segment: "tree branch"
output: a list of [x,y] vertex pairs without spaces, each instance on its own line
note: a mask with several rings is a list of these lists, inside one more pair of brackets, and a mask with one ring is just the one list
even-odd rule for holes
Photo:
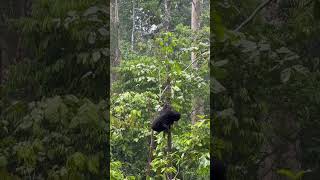
[[234,31],[236,31],[236,32],[240,30],[243,27],[249,23],[259,12],[271,2],[274,0],[268,0],[264,2],[259,5],[248,18],[239,25]]

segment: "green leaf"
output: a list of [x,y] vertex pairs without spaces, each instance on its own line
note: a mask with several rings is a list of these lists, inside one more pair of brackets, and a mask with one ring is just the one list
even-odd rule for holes
[[109,57],[109,49],[107,48],[103,48],[102,47],[101,52],[104,56]]
[[290,55],[290,56],[284,58],[285,61],[290,61],[299,59],[299,56],[295,54],[294,55]]
[[263,51],[269,51],[271,49],[270,44],[259,44],[260,49],[258,50]]
[[287,54],[292,53],[289,49],[285,47],[281,47],[281,48],[276,50],[278,53],[283,54]]
[[220,81],[219,83],[214,77],[211,77],[211,84],[213,88],[211,89],[213,89],[213,93],[219,93],[225,91],[226,89],[221,83],[220,85]]
[[85,168],[86,156],[82,153],[80,152],[76,152],[70,156],[67,161],[67,166],[72,169],[77,170],[83,170]]
[[83,127],[87,127],[94,126],[96,127],[100,124],[98,123],[100,119],[99,112],[97,105],[96,105],[89,101],[89,102],[83,104],[78,110],[78,111],[77,115],[74,118],[73,117],[69,126],[71,128],[75,128],[82,124],[86,125]]
[[288,68],[284,69],[281,73],[281,80],[284,84],[286,82],[290,79],[291,73],[291,68]]
[[59,96],[55,96],[57,97],[50,98],[46,100],[46,103],[47,107],[44,112],[45,114],[46,119],[52,122],[55,122],[63,120],[65,118],[66,118],[68,110],[67,106],[63,103],[62,98]]
[[88,164],[87,162],[88,169],[91,173],[96,174],[100,173],[99,172],[99,160],[98,156],[93,156],[88,159]]
[[241,45],[244,49],[243,48],[242,52],[249,52],[253,51],[257,49],[257,44],[254,42],[246,40],[241,40]]
[[181,68],[178,63],[174,63],[174,66],[173,67],[175,72],[178,72],[176,73],[181,74],[182,71]]
[[96,40],[96,33],[94,32],[90,32],[89,36],[88,41],[90,44],[94,44]]
[[106,28],[102,27],[103,28],[99,28],[98,31],[102,36],[107,36],[108,34],[108,30]]
[[99,51],[95,51],[92,55],[93,61],[96,62],[101,58],[101,55]]
[[80,78],[83,79],[84,79],[92,75],[93,74],[92,71],[90,71],[86,73]]
[[308,68],[305,67],[301,65],[296,65],[292,67],[298,72],[304,75],[306,75],[308,72],[309,74],[309,72]]
[[19,126],[20,129],[24,130],[28,129],[32,126],[33,122],[32,123],[31,119],[26,119],[26,120],[22,122]]
[[87,16],[93,14],[95,14],[101,9],[96,6],[94,6],[89,8],[84,12],[83,16]]
[[89,53],[81,53],[78,55],[77,62],[78,63],[86,64],[84,63],[86,63],[89,56]]
[[285,169],[281,169],[277,171],[278,174],[283,175],[287,177],[289,177],[293,179],[294,179],[294,176],[291,171]]
[[226,65],[228,62],[228,60],[224,59],[226,60],[222,60],[215,62],[214,62],[213,66],[218,67],[220,67]]

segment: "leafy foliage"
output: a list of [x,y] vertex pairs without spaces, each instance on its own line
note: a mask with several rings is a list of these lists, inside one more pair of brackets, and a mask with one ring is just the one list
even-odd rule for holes
[[[69,5],[67,3],[63,3],[59,1],[55,2],[53,6],[49,5],[51,1],[40,1],[35,3],[32,16],[13,21],[14,27],[18,29],[24,38],[24,45],[28,48],[29,58],[11,68],[7,85],[4,89],[5,94],[19,94],[21,98],[27,97],[31,94],[37,98],[44,96],[51,96],[57,94],[67,94],[72,92],[75,95],[92,97],[96,100],[105,95],[106,84],[104,87],[101,82],[106,82],[106,73],[108,73],[108,35],[106,22],[108,17],[108,13],[103,5],[91,6],[87,3],[75,6],[73,1],[68,3],[76,7],[67,11],[63,8],[58,11],[57,6]],[[88,5],[87,9],[84,5]]]
[[1,85],[0,116],[1,129],[0,134],[0,177],[7,179],[103,179],[107,177],[106,154],[106,149],[108,142],[108,122],[106,118],[108,103],[106,96],[107,89],[106,80],[109,67],[108,66],[109,37],[108,32],[108,12],[102,1],[73,0],[69,1],[35,0],[33,3],[31,16],[18,19],[12,19],[10,23],[13,29],[20,33],[25,57],[17,62],[10,62],[7,78]]
[[[209,164],[210,123],[208,118],[209,110],[209,80],[208,76],[209,42],[209,34],[210,30],[206,22],[198,32],[192,32],[189,26],[186,22],[190,20],[191,5],[180,1],[172,1],[172,31],[157,31],[145,36],[151,26],[160,24],[162,9],[158,9],[158,1],[135,1],[137,6],[136,17],[137,22],[135,32],[134,48],[130,49],[131,43],[128,34],[132,32],[132,22],[127,18],[132,18],[131,3],[120,3],[121,12],[120,17],[121,43],[121,64],[115,68],[118,78],[112,83],[111,108],[111,172],[115,178],[127,179],[166,178],[166,173],[172,173],[176,179],[209,179]],[[182,115],[180,120],[172,126],[172,153],[165,153],[167,145],[167,138],[160,133],[151,132],[151,123],[163,106],[165,97],[164,93],[168,76],[171,82],[171,106]],[[194,96],[201,96],[204,100],[204,111],[198,122],[192,125],[190,119]],[[154,138],[154,146],[150,171],[147,176],[148,157],[150,152],[150,138]],[[195,53],[198,58],[199,69],[195,71],[191,63],[191,52]],[[189,14],[188,16],[181,16],[182,11]],[[207,15],[205,10],[203,18]]]
[[[251,12],[257,7],[259,2],[250,0],[236,3],[229,1],[216,1],[211,16],[211,22],[214,26],[211,42],[214,44],[211,59],[211,80],[214,84],[211,89],[213,96],[214,125],[213,139],[221,142],[221,146],[214,144],[213,148],[216,155],[226,161],[228,165],[228,179],[259,179],[268,177],[262,177],[261,170],[265,166],[270,169],[266,174],[281,178],[275,171],[279,169],[288,169],[278,171],[283,175],[290,176],[295,179],[301,178],[303,173],[294,174],[290,172],[305,172],[303,169],[312,169],[312,173],[305,174],[305,178],[310,179],[317,176],[318,165],[315,159],[311,160],[312,153],[306,149],[318,149],[318,144],[312,140],[316,135],[313,130],[318,128],[317,113],[315,99],[306,98],[317,94],[318,81],[313,78],[318,77],[318,55],[315,51],[318,25],[314,26],[316,16],[310,16],[310,12],[316,7],[316,1],[281,1],[280,4],[274,3],[267,7],[253,18],[247,26],[239,30],[242,32],[235,32],[229,29],[234,29],[249,16],[246,12]],[[282,146],[296,142],[302,142],[297,144],[296,157],[283,157],[289,151]],[[272,161],[271,168],[263,162]],[[289,4],[289,10],[282,9]],[[289,168],[297,166],[301,169]],[[302,155],[302,159],[298,158]]]
[[69,177],[88,178],[101,177],[105,176],[104,155],[104,150],[107,138],[106,134],[105,103],[103,101],[98,104],[93,104],[89,99],[79,99],[71,94],[63,97],[57,96],[26,104],[20,101],[20,106],[24,105],[24,115],[19,119],[10,119],[11,115],[18,114],[20,110],[18,105],[13,105],[6,109],[1,117],[1,124],[7,124],[3,127],[8,131],[2,134],[1,147],[3,166],[8,172],[21,176],[19,177],[30,176],[36,176],[40,178],[64,178]]

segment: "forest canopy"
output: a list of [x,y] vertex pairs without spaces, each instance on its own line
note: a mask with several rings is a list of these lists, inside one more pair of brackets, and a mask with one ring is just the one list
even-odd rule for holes
[[0,3],[0,179],[12,180],[23,179],[37,180],[48,179],[114,179],[125,180],[134,179],[203,180],[212,178],[212,172],[219,174],[217,167],[231,180],[267,180],[272,179],[313,180],[318,179],[320,172],[320,130],[319,110],[320,104],[320,58],[320,0],[213,0],[108,0],[8,0]]
[[[111,59],[112,63],[111,74],[112,78],[111,99],[111,177],[118,179],[144,179],[148,178],[183,179],[209,179],[210,159],[209,151],[210,137],[209,98],[209,35],[210,31],[209,24],[209,1],[197,1],[193,3],[186,1],[148,1],[144,0],[120,1],[113,0],[111,10]],[[181,119],[170,126],[170,132],[164,131],[158,133],[152,131],[151,124],[157,117],[161,116],[162,110],[167,104],[181,115]]]

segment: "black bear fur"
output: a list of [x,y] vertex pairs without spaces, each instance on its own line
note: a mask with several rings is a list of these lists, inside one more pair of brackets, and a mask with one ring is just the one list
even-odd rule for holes
[[179,120],[181,116],[180,113],[177,112],[172,110],[169,108],[164,108],[160,113],[160,115],[153,121],[152,126],[151,126],[153,130],[159,132],[164,131],[169,129],[170,127],[174,122]]

